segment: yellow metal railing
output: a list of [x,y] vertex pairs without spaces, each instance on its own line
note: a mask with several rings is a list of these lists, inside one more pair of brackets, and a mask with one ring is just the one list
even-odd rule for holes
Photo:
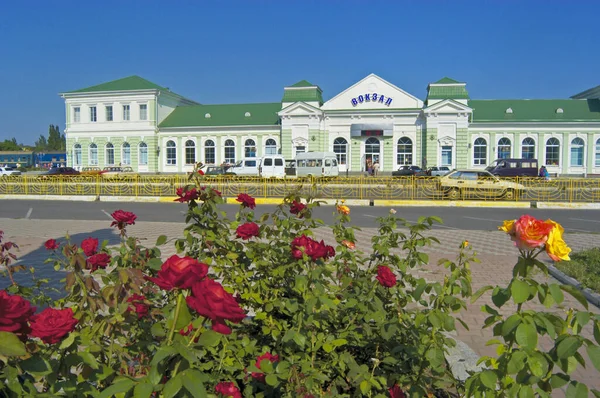
[[[600,178],[563,178],[547,181],[542,178],[526,178],[502,179],[519,184],[518,189],[510,190],[504,189],[502,184],[451,189],[441,186],[439,177],[369,177],[363,176],[320,179],[308,178],[265,179],[257,177],[225,176],[209,177],[205,176],[196,181],[201,185],[214,187],[227,197],[235,196],[242,191],[258,198],[271,197],[283,197],[293,192],[318,198],[341,199],[432,200],[500,200],[542,202],[600,202]],[[187,175],[135,175],[110,178],[99,176],[74,176],[64,177],[32,176],[31,175],[0,177],[0,195],[18,195],[41,196],[45,195],[96,196],[131,196],[135,197],[160,196],[175,196],[177,188],[189,183]]]

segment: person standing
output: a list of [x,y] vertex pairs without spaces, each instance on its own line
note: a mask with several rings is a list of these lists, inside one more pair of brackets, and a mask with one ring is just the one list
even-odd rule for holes
[[374,176],[377,176],[378,174],[379,168],[380,166],[378,161],[374,161],[376,162],[373,165],[373,172]]

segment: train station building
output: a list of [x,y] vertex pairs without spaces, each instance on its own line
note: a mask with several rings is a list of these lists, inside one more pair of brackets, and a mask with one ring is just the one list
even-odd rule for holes
[[499,158],[535,158],[551,172],[560,175],[579,175],[600,174],[600,86],[563,99],[471,99],[465,83],[445,77],[428,85],[424,101],[373,73],[325,101],[320,86],[304,80],[283,88],[282,96],[271,103],[225,104],[201,104],[137,76],[133,76],[61,94],[65,100],[68,165],[77,168],[92,166],[129,165],[139,172],[183,172],[191,170],[197,161],[209,164],[235,163],[245,157],[279,153],[292,160],[298,153],[310,151],[331,151],[337,154],[341,172],[362,172],[368,160],[379,163],[381,172],[390,172],[402,165],[413,164],[423,167],[442,166],[457,168],[480,169]]

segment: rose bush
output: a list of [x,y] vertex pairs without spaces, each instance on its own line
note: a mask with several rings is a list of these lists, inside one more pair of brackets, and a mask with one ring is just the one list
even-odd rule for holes
[[[225,201],[215,189],[203,186],[197,170],[190,176],[193,183],[177,193],[188,208],[183,236],[174,242],[178,254],[162,260],[166,237],[159,237],[154,247],[143,247],[138,239],[127,235],[126,227],[137,221],[134,214],[118,211],[112,214],[122,239],[116,248],[87,241],[79,247],[68,240],[50,251],[48,264],[64,274],[64,295],[38,314],[28,299],[32,292],[16,285],[0,296],[0,329],[0,354],[0,395],[102,397],[123,396],[146,397],[335,397],[532,396],[533,391],[542,396],[557,385],[582,390],[583,386],[568,376],[577,362],[584,361],[577,349],[585,346],[594,366],[599,362],[598,346],[578,334],[587,322],[600,331],[600,321],[591,313],[571,311],[566,320],[525,310],[520,305],[537,297],[548,305],[562,300],[562,290],[582,299],[575,290],[538,283],[529,275],[534,267],[545,269],[535,257],[544,251],[553,258],[566,258],[569,249],[562,239],[563,229],[555,222],[526,219],[504,223],[503,228],[517,244],[522,256],[509,287],[489,287],[472,296],[470,266],[475,261],[468,243],[462,243],[457,261],[441,261],[446,276],[439,282],[427,281],[415,272],[430,259],[420,249],[438,242],[427,233],[438,218],[427,216],[412,224],[393,213],[379,219],[379,228],[366,252],[358,248],[369,244],[358,241],[350,221],[350,208],[342,203],[335,206],[335,223],[330,230],[335,247],[314,236],[323,223],[311,215],[320,202],[292,195],[270,215],[254,216],[255,200],[245,192],[238,196],[239,210],[231,221],[218,208]],[[504,316],[489,306],[484,306],[500,346],[498,358],[484,358],[487,368],[472,375],[465,383],[455,378],[446,361],[445,351],[456,343],[449,337],[470,297],[476,298],[490,290],[498,308],[512,298],[519,306],[516,314]],[[555,339],[556,348],[544,353],[537,345],[537,332]]]

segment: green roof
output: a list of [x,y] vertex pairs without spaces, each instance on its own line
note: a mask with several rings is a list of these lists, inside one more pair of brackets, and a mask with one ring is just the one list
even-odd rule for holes
[[284,90],[284,94],[282,102],[289,102],[293,103],[301,101],[306,102],[317,101],[321,105],[323,102],[322,93],[320,89],[316,88],[309,88],[305,89]]
[[[164,120],[160,123],[159,127],[163,128],[168,127],[195,127],[228,126],[265,125],[279,125],[279,119],[278,112],[281,111],[281,103],[255,103],[251,104],[232,104],[210,105],[197,105],[178,107]],[[249,112],[249,116],[245,115]]]
[[300,81],[289,87],[314,87],[315,85],[305,80],[301,80],[303,81]]
[[70,93],[100,92],[107,91],[121,91],[144,90],[155,90],[153,89],[168,91],[168,89],[151,82],[138,76],[135,75],[124,78],[81,89],[72,91]]
[[600,85],[593,88],[584,91],[574,95],[569,98],[576,99],[589,99],[600,98]]
[[[507,121],[532,122],[542,121],[559,122],[588,121],[600,121],[600,100],[596,99],[585,100],[565,99],[558,100],[471,100],[467,103],[473,110],[473,122],[503,122]],[[510,108],[512,112],[505,112]],[[562,113],[558,110],[558,109],[562,109]]]
[[428,91],[427,99],[470,99],[469,95],[464,84],[463,85],[451,86],[436,86],[430,85]]
[[453,79],[447,77],[443,77],[443,78],[434,83],[435,84],[454,84],[461,83]]

